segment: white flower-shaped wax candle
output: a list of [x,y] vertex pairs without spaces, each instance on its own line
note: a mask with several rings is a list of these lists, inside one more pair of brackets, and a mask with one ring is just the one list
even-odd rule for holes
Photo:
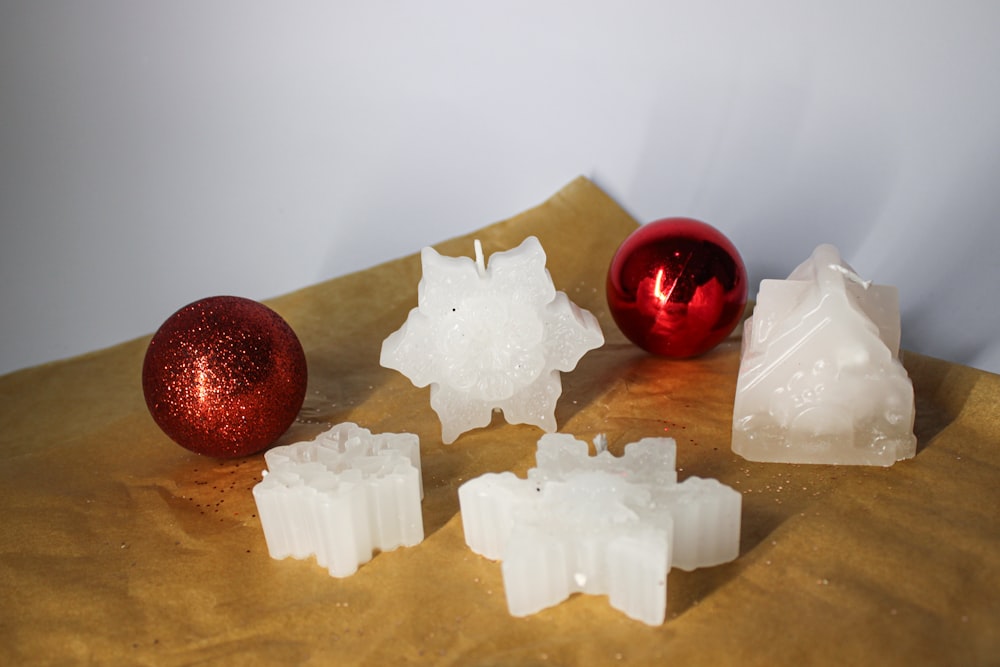
[[418,286],[418,306],[412,310],[403,326],[383,341],[380,365],[400,371],[417,387],[430,386],[430,401],[442,424],[442,441],[450,444],[463,432],[490,424],[493,409],[501,409],[507,422],[532,424],[550,432],[556,429],[554,410],[561,391],[560,371],[571,371],[586,352],[601,346],[605,340],[595,316],[573,304],[563,292],[557,291],[545,266],[546,256],[537,237],[527,237],[519,247],[492,255],[487,268],[480,243],[475,241],[476,259],[442,256],[430,247],[422,249],[423,276]]
[[675,469],[676,442],[669,438],[647,438],[628,445],[620,459],[605,451],[589,457],[587,444],[565,434],[548,434],[539,439],[535,468],[528,471],[527,479],[519,479],[512,473],[489,473],[464,483],[458,490],[467,546],[487,558],[502,560],[502,571],[509,612],[515,616],[526,616],[563,601],[572,593],[608,594],[611,605],[633,618],[655,626],[664,620],[666,604],[666,578],[671,565],[687,570],[724,563],[738,557],[741,519],[741,495],[716,480],[691,477],[678,485]]
[[352,575],[360,564],[371,560],[374,550],[389,551],[401,546],[414,546],[423,540],[419,441],[416,435],[405,433],[374,434],[352,423],[344,423],[333,427],[312,440],[273,448],[264,454],[267,467],[263,480],[252,489],[270,555],[277,560],[289,557],[303,559],[311,555],[335,577]]

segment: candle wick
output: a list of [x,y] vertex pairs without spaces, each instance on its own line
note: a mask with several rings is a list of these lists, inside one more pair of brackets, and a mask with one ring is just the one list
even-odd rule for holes
[[486,274],[486,270],[482,246],[481,242],[477,238],[474,240],[475,258],[477,270],[480,277],[484,277]]
[[829,268],[836,272],[841,274],[849,280],[862,286],[866,291],[870,288],[872,281],[863,279],[855,272],[839,264],[830,264]]

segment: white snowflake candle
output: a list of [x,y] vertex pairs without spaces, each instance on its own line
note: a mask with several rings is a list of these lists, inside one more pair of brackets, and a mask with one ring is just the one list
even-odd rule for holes
[[353,574],[359,565],[372,559],[374,550],[389,551],[401,546],[414,546],[423,540],[421,505],[422,489],[418,437],[411,434],[374,434],[352,423],[342,423],[321,434],[314,440],[273,448],[265,453],[266,470],[263,480],[252,489],[270,555],[276,559],[291,557],[302,559],[314,554],[319,565],[327,567],[331,576],[344,577]]
[[665,617],[667,573],[672,565],[687,570],[724,563],[738,557],[741,519],[741,494],[715,480],[692,477],[677,484],[675,468],[676,446],[672,438],[647,438],[628,445],[620,459],[605,451],[599,438],[597,456],[589,456],[587,444],[568,435],[550,434],[539,439],[535,464],[524,480],[511,473],[489,473],[464,483],[458,490],[466,542],[473,551],[491,559],[502,559],[502,572],[509,612],[515,616],[526,616],[564,601],[571,593],[607,594],[611,605],[633,618],[652,625],[661,624]]
[[463,432],[490,424],[494,409],[501,409],[507,422],[531,424],[550,432],[556,429],[554,410],[561,391],[560,371],[571,371],[586,352],[601,346],[605,340],[595,316],[573,304],[563,292],[556,291],[545,265],[546,257],[538,238],[528,236],[519,247],[492,255],[487,268],[480,243],[475,241],[476,259],[444,257],[431,248],[424,248],[421,255],[423,274],[418,287],[418,306],[412,310],[403,326],[383,341],[380,365],[400,371],[417,387],[430,386],[430,401],[442,424],[442,441],[450,444]]
[[900,321],[897,289],[862,280],[832,245],[819,245],[810,258],[794,270],[787,280],[762,280],[753,316],[745,323],[742,356],[734,405],[732,450],[750,460],[801,463],[889,465],[915,455],[913,386],[899,359]]

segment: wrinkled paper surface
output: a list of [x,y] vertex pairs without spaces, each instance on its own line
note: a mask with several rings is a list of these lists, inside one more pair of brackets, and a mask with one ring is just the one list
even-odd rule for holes
[[669,575],[667,621],[655,628],[630,620],[598,596],[577,595],[558,606],[521,620],[507,614],[499,565],[473,554],[464,544],[457,492],[460,483],[488,471],[527,472],[541,431],[501,420],[444,445],[427,393],[378,363],[381,343],[415,307],[420,268],[416,247],[414,255],[268,301],[296,330],[308,355],[310,388],[299,419],[279,444],[310,438],[331,424],[351,420],[375,432],[413,432],[420,436],[424,479],[424,543],[377,555],[351,578],[334,579],[313,560],[270,559],[250,491],[264,467],[263,455],[223,462],[189,453],[163,436],[147,413],[141,390],[141,365],[149,337],[77,358],[20,371],[0,378],[0,591],[0,661],[4,664],[365,664],[430,663],[443,665],[588,664],[764,665],[783,664],[976,664],[997,661],[1000,646],[1000,376],[909,353],[903,359],[916,389],[918,455],[887,468],[754,464],[731,453],[729,437],[739,352],[736,335],[700,359],[681,361],[653,358],[625,341],[605,306],[604,281],[611,255],[637,224],[599,189],[581,177],[538,208],[435,247],[446,255],[473,256],[473,238],[481,239],[486,255],[514,247],[530,234],[541,240],[556,287],[599,318],[608,342],[563,376],[563,392],[556,414],[560,430],[587,440],[606,432],[612,453],[645,436],[673,436],[677,441],[679,476],[714,477],[744,493],[741,557],[728,565]]

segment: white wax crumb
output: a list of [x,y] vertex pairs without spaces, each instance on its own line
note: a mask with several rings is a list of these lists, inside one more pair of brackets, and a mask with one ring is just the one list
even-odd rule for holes
[[312,440],[273,448],[264,454],[268,470],[263,471],[263,480],[252,489],[270,555],[276,559],[291,557],[303,559],[313,555],[321,566],[327,567],[331,576],[342,577],[355,573],[359,565],[370,560],[375,550],[389,551],[401,546],[414,546],[423,540],[419,439],[413,434],[374,434],[352,423],[344,423],[333,427]]
[[611,605],[633,618],[654,626],[664,621],[667,573],[672,564],[686,570],[728,562],[738,556],[741,518],[741,494],[715,480],[692,477],[678,484],[675,468],[676,444],[672,438],[647,438],[628,445],[619,459],[605,449],[589,457],[587,444],[565,434],[547,434],[538,441],[535,466],[523,480],[510,472],[486,474],[465,483],[458,490],[466,543],[475,552],[501,562],[509,613],[522,617],[559,603],[573,593],[607,594]]

